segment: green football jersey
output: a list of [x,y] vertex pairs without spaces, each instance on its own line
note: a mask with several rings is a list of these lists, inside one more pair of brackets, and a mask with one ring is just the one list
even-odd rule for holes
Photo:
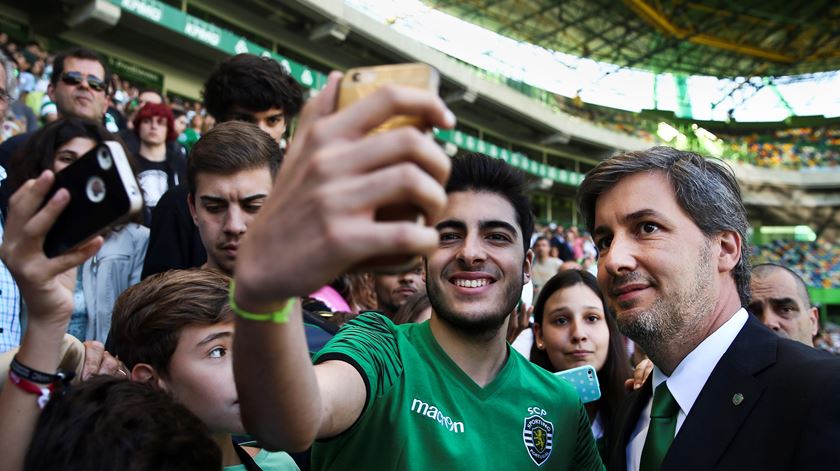
[[587,414],[575,390],[566,382],[532,364],[508,346],[509,357],[495,379],[482,389],[450,359],[432,335],[429,323],[396,325],[382,315],[362,314],[347,324],[316,356],[315,363],[339,359],[353,365],[362,376],[368,391],[365,407],[356,423],[339,436],[314,442],[312,454],[312,465],[314,470],[518,470],[540,469],[563,470],[599,470],[603,468],[591,431]]

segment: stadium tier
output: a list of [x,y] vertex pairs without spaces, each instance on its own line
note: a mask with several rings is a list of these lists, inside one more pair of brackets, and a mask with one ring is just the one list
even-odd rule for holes
[[840,248],[836,243],[823,240],[809,242],[777,240],[754,247],[753,259],[754,263],[770,262],[780,264],[796,270],[810,287],[821,288],[840,289]]

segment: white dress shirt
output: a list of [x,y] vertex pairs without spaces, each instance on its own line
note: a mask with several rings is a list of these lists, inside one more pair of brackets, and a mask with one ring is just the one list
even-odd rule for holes
[[[662,383],[666,382],[671,393],[679,406],[675,435],[678,433],[692,407],[713,370],[748,320],[748,313],[742,308],[687,355],[675,369],[670,377],[665,375],[658,367],[654,366],[652,381],[653,391]],[[639,471],[641,456],[649,426],[652,403],[652,397],[641,413],[626,449],[627,471]]]

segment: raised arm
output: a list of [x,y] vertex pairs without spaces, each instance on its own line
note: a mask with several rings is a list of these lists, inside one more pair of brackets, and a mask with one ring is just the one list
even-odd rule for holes
[[[74,288],[76,279],[75,268],[98,251],[102,244],[102,238],[98,237],[75,250],[52,259],[47,259],[42,248],[46,233],[69,201],[69,192],[60,189],[43,209],[39,208],[54,179],[52,172],[46,171],[38,179],[28,181],[11,197],[3,244],[0,248],[0,256],[15,278],[28,310],[28,321],[16,359],[21,364],[43,373],[54,374],[58,368],[61,343],[72,313]],[[20,470],[40,412],[37,395],[25,391],[8,380],[0,395],[0,441],[4,446],[4,469]]]
[[[421,115],[430,126],[453,127],[454,117],[437,96],[408,88],[385,88],[339,112],[333,113],[340,73],[330,75],[327,87],[303,109],[300,125],[278,176],[272,194],[250,227],[237,256],[235,302],[244,310],[255,313],[275,312],[285,306],[285,300],[312,292],[373,255],[432,252],[437,246],[438,236],[435,229],[410,222],[378,222],[373,219],[376,208],[392,204],[414,204],[426,214],[426,220],[434,220],[447,200],[442,185],[448,177],[450,160],[430,137],[411,127],[367,136],[368,132],[395,114]],[[328,361],[313,368],[308,354],[298,302],[287,324],[237,319],[233,362],[245,428],[270,449],[302,450],[316,438],[333,436],[347,429],[362,412],[366,395],[365,384],[358,372],[346,362]]]

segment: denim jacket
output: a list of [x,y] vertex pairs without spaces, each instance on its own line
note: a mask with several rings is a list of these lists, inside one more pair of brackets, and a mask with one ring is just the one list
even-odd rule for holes
[[120,230],[110,233],[95,256],[87,260],[82,267],[82,285],[88,318],[86,340],[97,340],[104,343],[110,329],[113,306],[116,300],[124,290],[140,281],[143,263],[148,245],[149,231],[147,227],[130,222]]

